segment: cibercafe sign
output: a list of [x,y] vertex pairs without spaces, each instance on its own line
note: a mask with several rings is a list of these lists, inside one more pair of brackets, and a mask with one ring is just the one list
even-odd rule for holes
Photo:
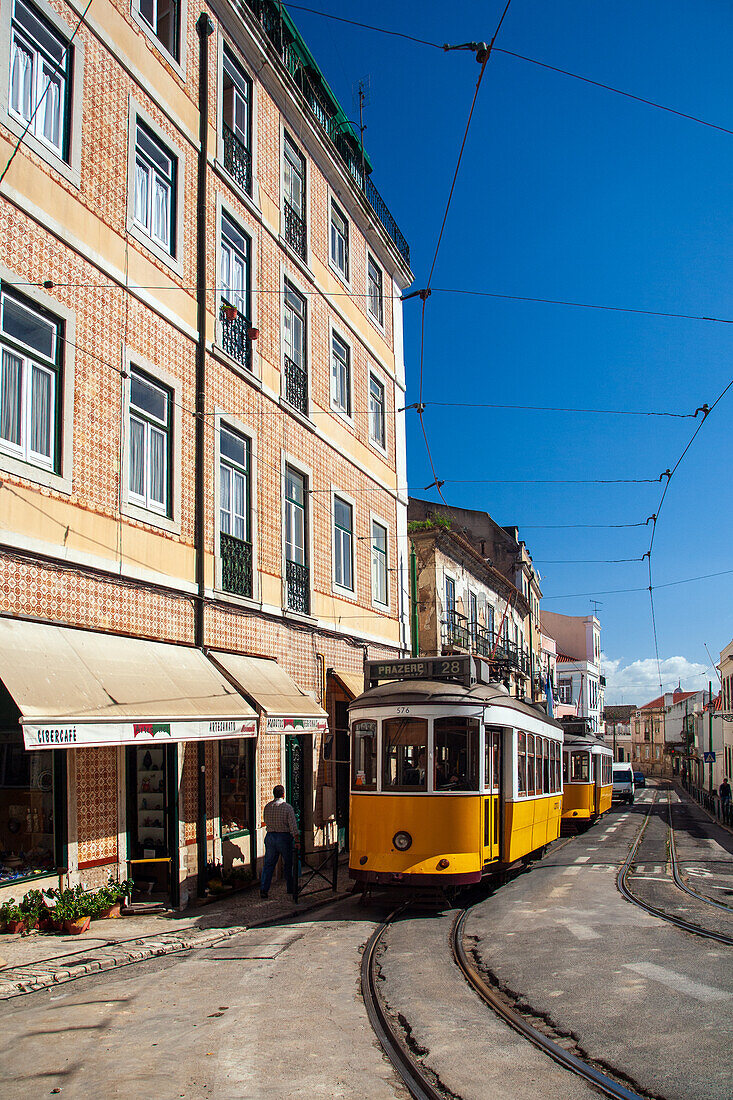
[[255,718],[157,722],[69,722],[54,724],[23,723],[25,749],[42,749],[121,745],[145,745],[153,742],[158,743],[249,737],[257,737],[257,722]]

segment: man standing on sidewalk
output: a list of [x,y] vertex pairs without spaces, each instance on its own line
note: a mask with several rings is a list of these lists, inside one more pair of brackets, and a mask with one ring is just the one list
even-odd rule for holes
[[267,898],[273,874],[279,858],[282,856],[287,893],[292,895],[294,886],[293,881],[293,848],[300,847],[299,831],[293,807],[285,801],[285,792],[282,785],[276,785],[273,790],[273,799],[264,807],[263,816],[266,829],[265,844],[265,854],[260,883],[260,897]]

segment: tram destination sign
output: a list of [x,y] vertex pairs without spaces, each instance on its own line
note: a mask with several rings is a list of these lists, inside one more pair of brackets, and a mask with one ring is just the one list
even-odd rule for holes
[[475,662],[470,655],[443,657],[426,657],[387,661],[371,661],[366,663],[365,681],[368,686],[373,687],[384,681],[407,680],[425,680],[458,682],[469,687],[477,681]]

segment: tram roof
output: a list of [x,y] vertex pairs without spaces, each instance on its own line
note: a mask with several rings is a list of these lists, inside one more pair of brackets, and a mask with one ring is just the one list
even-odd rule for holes
[[469,688],[454,682],[419,680],[388,681],[365,691],[350,704],[350,710],[362,709],[372,706],[390,706],[402,702],[426,705],[473,704],[497,706],[539,719],[556,728],[562,730],[561,724],[548,716],[543,710],[510,696],[500,688],[492,685],[476,684]]
[[592,734],[581,734],[565,731],[564,743],[566,747],[575,748],[594,748],[598,747],[603,748],[611,752],[611,750],[607,743],[599,737]]

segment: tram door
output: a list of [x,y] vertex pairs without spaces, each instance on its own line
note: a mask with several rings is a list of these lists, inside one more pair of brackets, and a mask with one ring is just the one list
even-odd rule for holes
[[484,780],[486,792],[483,801],[483,860],[484,864],[500,858],[500,783],[502,772],[501,760],[502,748],[502,731],[486,728],[485,733],[485,765]]
[[591,757],[593,764],[594,798],[594,803],[593,812],[596,817],[600,812],[600,799],[601,793],[602,771],[601,767],[602,757],[598,754],[593,754]]

